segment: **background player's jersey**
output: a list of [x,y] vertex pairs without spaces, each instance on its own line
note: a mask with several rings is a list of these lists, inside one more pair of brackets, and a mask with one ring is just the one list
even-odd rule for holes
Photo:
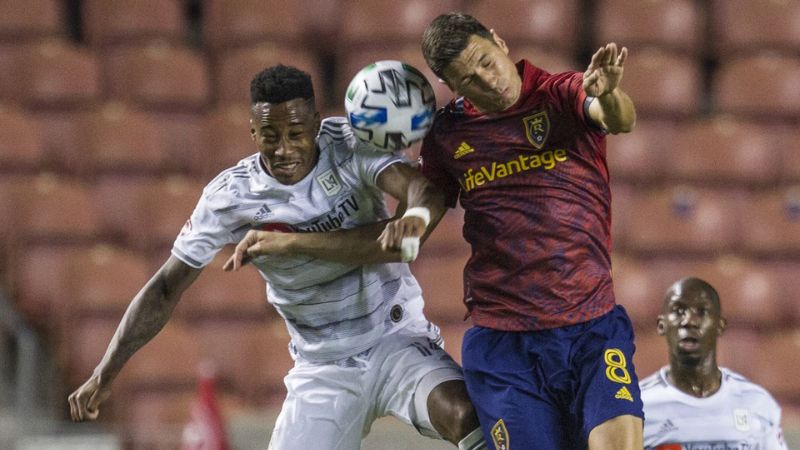
[[465,212],[464,237],[472,245],[472,255],[465,269],[465,300],[476,325],[501,330],[519,331],[555,328],[584,322],[608,312],[614,304],[610,267],[610,189],[605,154],[605,133],[591,123],[586,114],[588,100],[582,88],[582,74],[575,72],[549,74],[523,60],[517,65],[523,80],[520,100],[505,112],[484,116],[462,98],[453,101],[437,114],[432,130],[425,138],[421,153],[423,174],[446,192],[451,207],[459,196]]
[[737,450],[786,450],[780,426],[781,411],[779,406],[767,391],[738,374],[721,367],[722,381],[719,391],[709,397],[699,398],[687,394],[670,385],[667,379],[667,366],[640,382],[645,414],[644,435],[644,445],[645,449],[670,450],[689,450],[712,449]]
[[[266,172],[258,154],[243,159],[235,167],[225,170],[207,185],[195,210],[173,245],[173,254],[187,264],[199,268],[209,263],[224,245],[239,242],[250,229],[290,232],[325,232],[356,227],[388,218],[382,192],[376,186],[377,175],[389,165],[403,161],[402,157],[378,152],[358,143],[344,118],[330,118],[322,121],[317,143],[320,154],[316,166],[304,179],[293,185],[281,184]],[[268,300],[285,320],[295,350],[309,361],[330,361],[353,355],[370,348],[385,333],[402,326],[414,319],[423,320],[420,290],[407,265],[399,263],[364,265],[347,265],[298,255],[277,257],[261,256],[253,261],[267,282]]]

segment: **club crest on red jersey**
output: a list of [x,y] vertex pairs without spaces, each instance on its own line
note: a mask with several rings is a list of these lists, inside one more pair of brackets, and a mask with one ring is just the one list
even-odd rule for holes
[[527,139],[537,149],[542,149],[549,135],[550,127],[549,118],[546,111],[542,111],[523,118],[522,120],[525,127]]

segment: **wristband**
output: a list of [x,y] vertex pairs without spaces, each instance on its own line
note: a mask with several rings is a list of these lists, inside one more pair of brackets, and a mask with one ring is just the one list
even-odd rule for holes
[[420,237],[404,237],[401,242],[401,262],[408,263],[414,261],[418,255],[419,251],[420,243]]
[[413,207],[406,210],[402,217],[417,217],[423,220],[426,228],[429,224],[431,218],[430,211],[427,207],[423,207],[417,206],[418,207]]

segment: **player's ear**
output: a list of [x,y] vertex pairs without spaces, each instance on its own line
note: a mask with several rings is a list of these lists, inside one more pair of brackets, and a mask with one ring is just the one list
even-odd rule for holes
[[659,315],[657,318],[656,324],[656,328],[658,335],[663,336],[665,335],[666,330],[665,319],[663,315]]
[[718,325],[718,336],[722,336],[727,326],[727,321],[726,319],[721,317],[719,320]]
[[251,138],[255,143],[256,141],[256,131],[255,126],[253,123],[252,118],[250,121],[250,132]]
[[496,45],[501,48],[502,51],[507,55],[509,54],[509,50],[507,45],[505,41],[497,35],[498,34],[492,28],[490,31],[492,38],[492,39]]

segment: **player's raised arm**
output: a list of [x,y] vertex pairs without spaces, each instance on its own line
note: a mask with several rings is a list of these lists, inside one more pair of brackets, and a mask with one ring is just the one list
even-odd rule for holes
[[598,49],[592,57],[590,64],[584,74],[583,87],[586,94],[596,98],[589,106],[589,115],[594,121],[613,134],[632,131],[636,120],[636,114],[634,104],[628,95],[618,86],[623,76],[623,67],[628,53],[625,47],[620,50],[615,43],[610,43]]
[[77,421],[94,420],[98,417],[100,404],[109,397],[111,384],[130,357],[157,334],[168,321],[183,292],[192,284],[202,270],[193,268],[184,263],[172,255],[165,263],[138,293],[128,307],[102,359],[88,380],[69,396],[69,401],[72,420]]

